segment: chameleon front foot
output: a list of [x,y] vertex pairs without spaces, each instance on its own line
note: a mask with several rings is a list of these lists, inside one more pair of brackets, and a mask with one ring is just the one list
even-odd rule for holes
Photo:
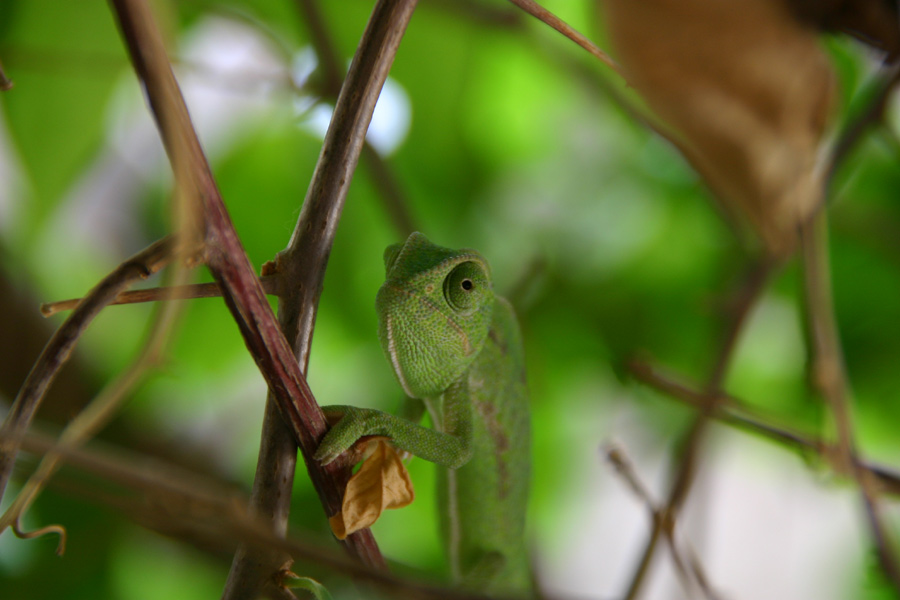
[[[327,406],[322,408],[329,423],[334,423],[323,439],[313,457],[317,461],[324,465],[331,463],[352,446],[361,435],[354,432],[354,424],[359,422],[354,416],[358,409],[350,406]],[[335,417],[340,417],[338,421],[334,422]]]

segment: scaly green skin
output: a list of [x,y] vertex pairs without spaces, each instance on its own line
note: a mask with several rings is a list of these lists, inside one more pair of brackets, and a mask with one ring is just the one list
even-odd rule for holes
[[[441,527],[454,580],[466,587],[489,593],[524,596],[532,593],[524,534],[530,463],[530,428],[522,342],[516,320],[509,302],[493,294],[488,264],[478,253],[468,250],[455,251],[431,244],[422,234],[413,233],[404,244],[392,245],[385,250],[386,280],[378,293],[376,303],[382,347],[402,387],[410,397],[401,417],[375,410],[344,406],[326,407],[326,411],[341,411],[344,417],[328,432],[314,457],[327,464],[365,435],[390,436],[395,446],[446,468],[439,479]],[[426,408],[436,428],[430,429],[417,424]]]

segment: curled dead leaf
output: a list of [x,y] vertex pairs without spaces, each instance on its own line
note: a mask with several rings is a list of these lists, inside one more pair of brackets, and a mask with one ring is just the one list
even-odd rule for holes
[[818,156],[831,114],[834,94],[834,73],[814,30],[796,20],[782,0],[604,0],[611,40],[628,81],[669,129],[682,151],[731,214],[749,222],[771,253],[783,255],[794,249],[799,225],[807,220],[822,199],[824,182]]
[[372,525],[386,509],[401,508],[411,503],[414,498],[413,487],[407,471],[398,452],[386,439],[379,437],[370,442],[371,453],[348,482],[345,492],[341,511],[328,520],[337,539],[343,539],[354,532]]

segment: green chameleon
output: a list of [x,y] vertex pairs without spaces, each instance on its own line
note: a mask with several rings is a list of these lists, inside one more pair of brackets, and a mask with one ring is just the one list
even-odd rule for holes
[[[529,595],[532,587],[524,533],[530,469],[530,425],[521,335],[510,303],[493,293],[488,262],[473,250],[451,250],[430,243],[421,233],[413,233],[404,244],[390,245],[385,251],[386,279],[376,299],[381,346],[407,396],[401,417],[376,410],[344,406],[325,407],[326,412],[343,412],[343,418],[328,432],[314,457],[327,465],[364,435],[389,436],[396,447],[444,467],[438,476],[441,528],[454,581],[467,588],[508,595]],[[417,424],[428,409],[434,430]]]

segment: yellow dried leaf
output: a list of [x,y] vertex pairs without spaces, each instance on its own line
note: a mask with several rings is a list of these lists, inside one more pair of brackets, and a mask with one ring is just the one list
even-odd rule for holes
[[348,482],[342,505],[342,511],[330,518],[329,522],[336,537],[342,539],[356,531],[371,526],[386,509],[401,508],[411,503],[414,498],[413,487],[407,471],[397,451],[383,438],[377,438],[371,443],[375,444],[374,450]]
[[627,79],[675,137],[686,156],[722,202],[728,212],[749,222],[771,252],[786,255],[795,245],[798,226],[809,218],[822,198],[823,174],[818,165],[822,139],[831,114],[834,94],[834,72],[814,30],[796,21],[782,0],[605,0],[607,22],[612,42]]

